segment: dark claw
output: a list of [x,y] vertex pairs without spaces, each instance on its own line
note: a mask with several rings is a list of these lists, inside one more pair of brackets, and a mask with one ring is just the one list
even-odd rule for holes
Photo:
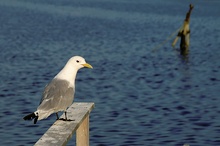
[[61,118],[57,120],[68,121],[76,121],[74,120]]

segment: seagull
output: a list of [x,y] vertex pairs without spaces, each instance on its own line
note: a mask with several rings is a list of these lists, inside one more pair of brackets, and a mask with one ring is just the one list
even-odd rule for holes
[[46,118],[52,114],[56,112],[57,120],[59,120],[58,113],[60,111],[64,111],[65,115],[65,119],[61,119],[67,121],[67,115],[66,111],[69,106],[73,103],[75,90],[75,81],[76,75],[78,70],[84,67],[89,68],[93,68],[90,64],[86,62],[84,58],[80,56],[75,56],[71,58],[70,58],[66,64],[63,68],[46,86],[42,95],[42,98],[38,107],[36,111],[30,114],[26,115],[23,119],[26,120],[30,120],[34,119],[34,124],[36,124],[38,120],[41,120]]

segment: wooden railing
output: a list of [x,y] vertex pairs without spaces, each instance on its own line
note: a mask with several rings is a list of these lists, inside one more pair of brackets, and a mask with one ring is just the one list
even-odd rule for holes
[[[76,132],[76,146],[89,146],[89,115],[91,111],[94,107],[94,103],[74,103],[68,108],[67,113],[67,117],[71,120],[67,121],[57,120],[46,132],[35,144],[35,146],[65,146],[71,138],[74,133]],[[64,119],[64,114],[60,117]]]

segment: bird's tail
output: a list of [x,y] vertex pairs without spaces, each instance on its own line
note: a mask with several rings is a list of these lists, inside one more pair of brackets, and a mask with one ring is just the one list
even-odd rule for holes
[[34,124],[36,124],[38,119],[38,113],[37,115],[34,111],[33,113],[27,115],[22,119],[26,120],[30,120],[34,119]]

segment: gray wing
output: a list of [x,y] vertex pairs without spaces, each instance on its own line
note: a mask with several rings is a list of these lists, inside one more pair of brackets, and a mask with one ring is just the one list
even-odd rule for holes
[[69,106],[72,104],[74,96],[74,89],[73,87],[69,87],[69,82],[65,80],[55,79],[53,79],[45,88],[38,109],[43,110],[48,110],[52,109],[60,111],[60,110],[64,110]]

